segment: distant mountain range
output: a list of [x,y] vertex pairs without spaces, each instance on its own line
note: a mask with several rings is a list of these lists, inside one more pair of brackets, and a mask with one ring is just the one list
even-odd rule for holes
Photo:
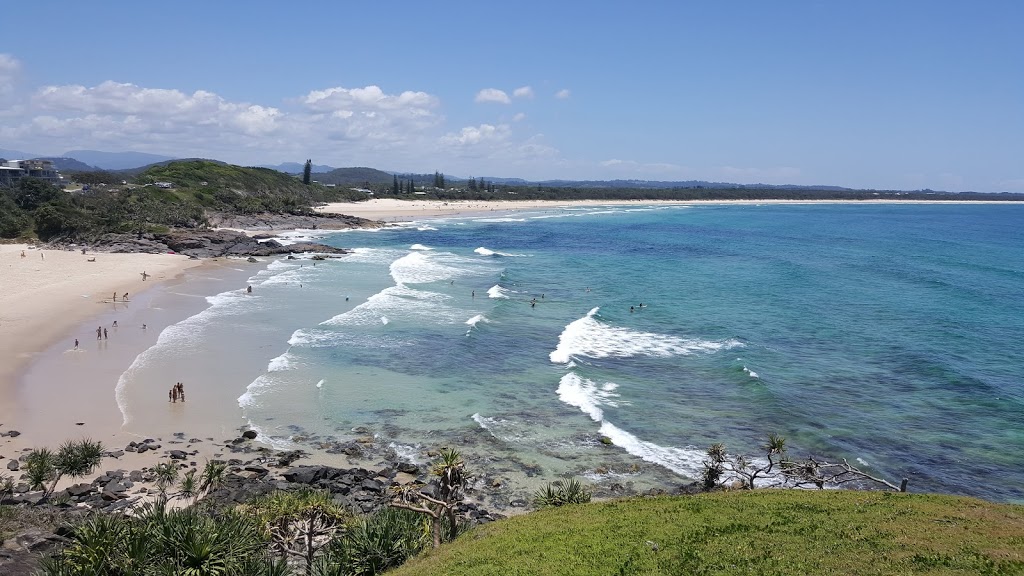
[[[532,181],[520,178],[494,177],[482,176],[475,179],[497,185],[514,186],[535,186],[557,188],[667,189],[755,189],[849,191],[857,189],[838,186],[821,185],[767,184],[742,184],[696,180],[676,181],[629,180],[554,180]],[[102,170],[136,174],[155,165],[161,165],[181,159],[162,155],[130,151],[124,152],[109,152],[90,150],[72,150],[59,157],[40,155],[16,150],[0,148],[0,158],[9,160],[38,158],[52,161],[58,170],[65,172],[82,172]],[[388,171],[365,167],[336,168],[331,166],[313,164],[312,169],[312,179],[322,184],[332,184],[340,186],[354,186],[391,184],[396,176],[403,183],[412,178],[417,186],[433,184],[434,174],[423,174]],[[272,169],[288,174],[301,174],[305,164],[298,162],[286,162],[275,165],[265,164],[259,167]],[[464,184],[468,178],[445,174],[445,184]],[[220,164],[225,163],[215,160],[211,160]]]
[[176,159],[174,157],[140,152],[108,152],[89,150],[71,150],[62,155],[66,158],[71,158],[103,170],[124,170]]

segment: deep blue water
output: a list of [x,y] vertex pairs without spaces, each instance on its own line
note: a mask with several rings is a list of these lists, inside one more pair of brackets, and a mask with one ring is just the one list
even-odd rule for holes
[[[527,488],[562,475],[582,475],[596,482],[662,482],[696,476],[706,446],[721,441],[734,453],[755,454],[768,432],[784,435],[793,455],[847,459],[896,482],[907,476],[912,490],[970,494],[998,500],[1024,501],[1024,311],[1024,207],[999,205],[748,205],[647,208],[614,207],[521,213],[505,217],[435,220],[395,229],[329,235],[328,244],[360,249],[353,256],[325,262],[280,261],[254,280],[259,323],[274,323],[295,332],[240,400],[245,415],[266,437],[285,443],[291,426],[346,438],[353,427],[365,427],[409,456],[443,445],[458,445],[478,464]],[[614,440],[614,448],[599,443],[602,434]],[[247,311],[240,308],[235,320],[244,325]]]

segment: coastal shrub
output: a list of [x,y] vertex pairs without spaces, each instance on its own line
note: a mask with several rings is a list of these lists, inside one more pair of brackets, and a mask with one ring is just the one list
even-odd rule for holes
[[828,462],[811,457],[803,460],[793,460],[788,455],[784,437],[770,433],[763,447],[764,457],[754,458],[741,455],[733,456],[728,454],[723,444],[714,444],[706,452],[708,459],[703,462],[702,484],[705,491],[720,486],[727,486],[750,490],[763,486],[773,487],[814,488],[836,487],[851,483],[855,486],[871,485],[901,492],[905,491],[906,480],[899,486],[851,465],[845,458],[840,462]]
[[346,529],[346,524],[352,520],[352,515],[334,501],[328,491],[307,489],[292,491],[277,491],[257,498],[240,508],[241,512],[253,518],[261,526],[275,556],[283,560],[299,561],[303,564],[306,574],[310,574],[318,555],[336,536]]
[[389,507],[385,507],[369,517],[362,518],[350,525],[344,535],[334,540],[327,552],[318,562],[315,573],[319,576],[372,576],[398,566],[430,545],[429,525],[424,517],[411,511]]
[[433,548],[439,548],[443,539],[453,540],[458,534],[461,524],[456,511],[456,507],[463,497],[463,493],[472,475],[466,470],[466,464],[460,453],[452,448],[441,449],[438,460],[434,463],[431,473],[433,478],[427,487],[411,484],[400,488],[394,492],[391,502],[391,506],[425,515],[429,518]]
[[17,238],[25,234],[31,230],[32,225],[32,221],[28,214],[21,209],[11,198],[7,193],[0,192],[0,238]]
[[231,511],[212,513],[191,509],[167,510],[158,505],[146,505],[134,516],[98,513],[91,516],[76,525],[71,532],[69,544],[41,564],[45,576],[92,574],[164,574],[263,576],[267,574],[286,574],[281,564],[272,560],[266,553],[268,543],[257,521],[251,517]]
[[563,506],[569,504],[578,504],[590,502],[592,495],[579,480],[575,479],[559,480],[549,483],[534,494],[534,504],[541,508]]

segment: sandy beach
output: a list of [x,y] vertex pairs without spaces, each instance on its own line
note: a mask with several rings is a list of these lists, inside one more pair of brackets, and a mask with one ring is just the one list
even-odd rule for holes
[[[322,213],[344,214],[389,222],[442,217],[462,217],[498,213],[512,213],[533,210],[545,210],[561,208],[607,206],[670,205],[733,205],[808,204],[978,204],[970,201],[884,200],[693,200],[684,201],[664,200],[545,200],[475,201],[404,200],[389,198],[379,198],[363,202],[343,203],[331,203],[316,209]],[[1011,201],[984,202],[984,203],[1017,204]]]
[[[119,302],[126,293],[130,301],[147,287],[171,278],[201,263],[185,256],[168,254],[116,254],[29,248],[23,244],[2,244],[0,249],[0,350],[4,351],[0,371],[0,404],[7,408],[10,388],[16,375],[38,352],[58,339],[66,339],[69,348],[73,347],[75,337],[83,342],[96,334],[72,334],[71,329],[90,317],[106,311],[116,304],[111,299],[116,295]],[[142,272],[148,274],[144,282]]]

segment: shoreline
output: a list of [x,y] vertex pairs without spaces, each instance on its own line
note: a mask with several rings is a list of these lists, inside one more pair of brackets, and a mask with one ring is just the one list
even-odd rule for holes
[[762,200],[502,200],[443,200],[376,198],[364,202],[330,203],[314,209],[321,214],[343,214],[387,222],[404,222],[425,218],[480,216],[493,213],[506,214],[532,210],[548,210],[562,208],[613,206],[713,206],[801,205],[856,204],[973,205],[1024,205],[1024,203],[1016,201],[926,200],[893,200],[889,199],[867,200],[788,200],[784,199]]
[[[191,260],[186,256],[170,254],[122,254],[87,252],[37,248],[22,244],[0,244],[0,322],[0,347],[8,357],[0,366],[0,423],[7,419],[12,408],[11,396],[20,376],[41,351],[65,339],[71,348],[77,335],[81,345],[90,335],[71,332],[86,320],[100,315],[112,307],[127,306],[142,293],[180,275],[186,270],[201,265],[201,261]],[[129,302],[120,301],[124,294],[129,294]],[[111,300],[116,293],[119,302]],[[147,278],[143,281],[142,272],[146,272]]]

